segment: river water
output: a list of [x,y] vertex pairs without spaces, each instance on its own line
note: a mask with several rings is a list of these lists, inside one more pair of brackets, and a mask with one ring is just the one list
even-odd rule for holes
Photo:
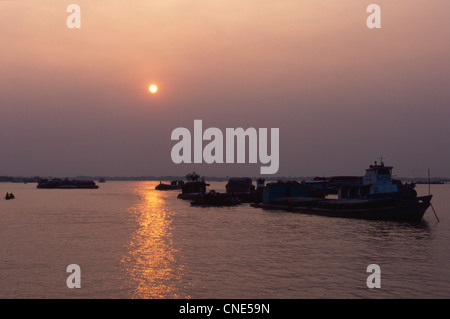
[[[108,181],[95,190],[65,190],[37,189],[36,184],[0,183],[0,193],[13,192],[17,197],[13,200],[0,200],[0,298],[165,298],[275,298],[288,299],[313,298],[450,298],[450,184],[432,185],[433,203],[439,222],[430,207],[420,223],[357,220],[325,217],[277,211],[267,211],[245,205],[222,208],[191,207],[188,201],[177,199],[178,191],[155,191],[156,181],[140,182],[120,182]],[[79,264],[81,289],[68,289],[67,284],[67,267],[72,264]],[[366,281],[368,277],[367,266],[374,263],[380,267],[381,288],[368,289]],[[212,182],[209,189],[224,190],[225,182]],[[419,195],[428,194],[428,185],[417,185]]]

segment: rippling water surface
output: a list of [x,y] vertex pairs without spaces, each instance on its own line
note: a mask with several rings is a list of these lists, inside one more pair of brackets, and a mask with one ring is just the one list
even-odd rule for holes
[[[157,191],[153,189],[159,182],[107,182],[96,190],[53,190],[37,189],[35,184],[0,183],[0,191],[15,193],[16,200],[0,200],[0,298],[287,298],[450,298],[450,185],[432,185],[433,205],[440,220],[439,224],[430,207],[421,223],[409,223],[344,219],[263,210],[244,205],[228,208],[205,208],[191,207],[189,202],[177,199],[178,191]],[[69,264],[78,264],[81,269],[81,289],[69,289],[66,285],[67,274],[66,269]],[[365,271],[369,264],[378,264],[381,269],[381,289],[369,289],[365,282],[370,274]],[[210,188],[223,192],[225,183],[212,183]],[[428,186],[418,185],[418,194],[427,194]]]

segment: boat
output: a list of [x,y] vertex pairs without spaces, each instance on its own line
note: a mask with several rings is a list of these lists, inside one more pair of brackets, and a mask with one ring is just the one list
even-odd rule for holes
[[231,177],[225,186],[227,194],[228,193],[233,193],[237,194],[242,193],[250,193],[255,190],[255,186],[252,183],[252,179],[247,177]]
[[231,177],[228,181],[226,185],[225,184],[226,193],[230,194],[230,196],[237,197],[240,201],[245,202],[253,202],[255,199],[255,186],[254,186],[251,178],[247,177]]
[[377,161],[367,169],[365,175],[360,178],[360,182],[347,185],[343,184],[338,187],[338,199],[309,197],[283,197],[252,204],[252,206],[273,210],[283,210],[333,217],[341,217],[380,220],[393,220],[420,221],[431,204],[432,195],[422,196],[417,196],[417,192],[414,189],[415,184],[410,184],[402,183],[396,180],[392,180],[392,166],[386,166],[382,161],[378,165]]
[[61,179],[55,178],[50,180],[42,179],[38,181],[37,188],[44,189],[96,189],[100,187],[92,180],[77,180]]
[[241,202],[238,197],[229,193],[222,193],[212,190],[207,193],[197,196],[191,203],[192,206],[203,207],[214,207],[233,206],[241,204]]
[[15,199],[15,195],[12,193],[6,193],[5,200],[8,200]]
[[184,185],[184,181],[173,181],[169,184],[165,184],[160,181],[160,185],[159,183],[155,188],[157,190],[171,190],[182,189],[183,185]]
[[181,191],[183,191],[179,194],[178,194],[177,198],[181,199],[190,200],[194,200],[198,197],[205,194],[206,192],[206,186],[210,186],[203,180],[199,181],[195,180],[197,181],[191,181],[187,182],[182,186]]
[[270,203],[258,203],[252,204],[253,206],[271,210],[285,210],[295,212],[333,217],[357,218],[361,219],[380,220],[391,220],[420,221],[431,203],[432,194],[427,196],[414,197],[406,199],[396,199],[386,200],[380,199],[366,200],[348,199],[340,200],[307,198],[309,197],[299,198],[279,199],[275,200]]
[[441,185],[446,183],[442,181],[432,181],[428,182],[422,181],[417,181],[414,183],[419,184],[426,184]]

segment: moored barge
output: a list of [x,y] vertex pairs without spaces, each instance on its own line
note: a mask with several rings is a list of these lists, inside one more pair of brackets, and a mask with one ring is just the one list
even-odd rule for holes
[[[366,174],[360,179],[360,183],[349,185],[341,185],[338,190],[338,199],[307,197],[284,197],[271,199],[271,200],[253,204],[254,207],[273,210],[282,210],[333,217],[339,217],[384,220],[397,220],[420,221],[431,204],[432,195],[422,196],[417,196],[417,192],[413,189],[415,184],[404,184],[392,180],[392,166],[385,166],[382,161],[379,165],[376,161],[375,164],[366,169]],[[263,191],[269,191],[268,188]]]

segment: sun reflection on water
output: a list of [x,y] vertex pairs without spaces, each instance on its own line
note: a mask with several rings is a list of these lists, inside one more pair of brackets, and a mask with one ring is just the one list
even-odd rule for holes
[[137,227],[131,237],[128,250],[128,255],[123,261],[126,265],[127,274],[131,279],[131,283],[133,287],[132,297],[137,298],[177,298],[182,297],[177,287],[176,282],[182,277],[182,266],[176,260],[175,255],[177,251],[174,247],[172,237],[172,216],[173,212],[166,204],[165,198],[169,194],[153,189],[157,185],[153,182],[141,182],[136,190],[137,194],[141,197],[138,204],[130,209],[131,217],[135,219]]

